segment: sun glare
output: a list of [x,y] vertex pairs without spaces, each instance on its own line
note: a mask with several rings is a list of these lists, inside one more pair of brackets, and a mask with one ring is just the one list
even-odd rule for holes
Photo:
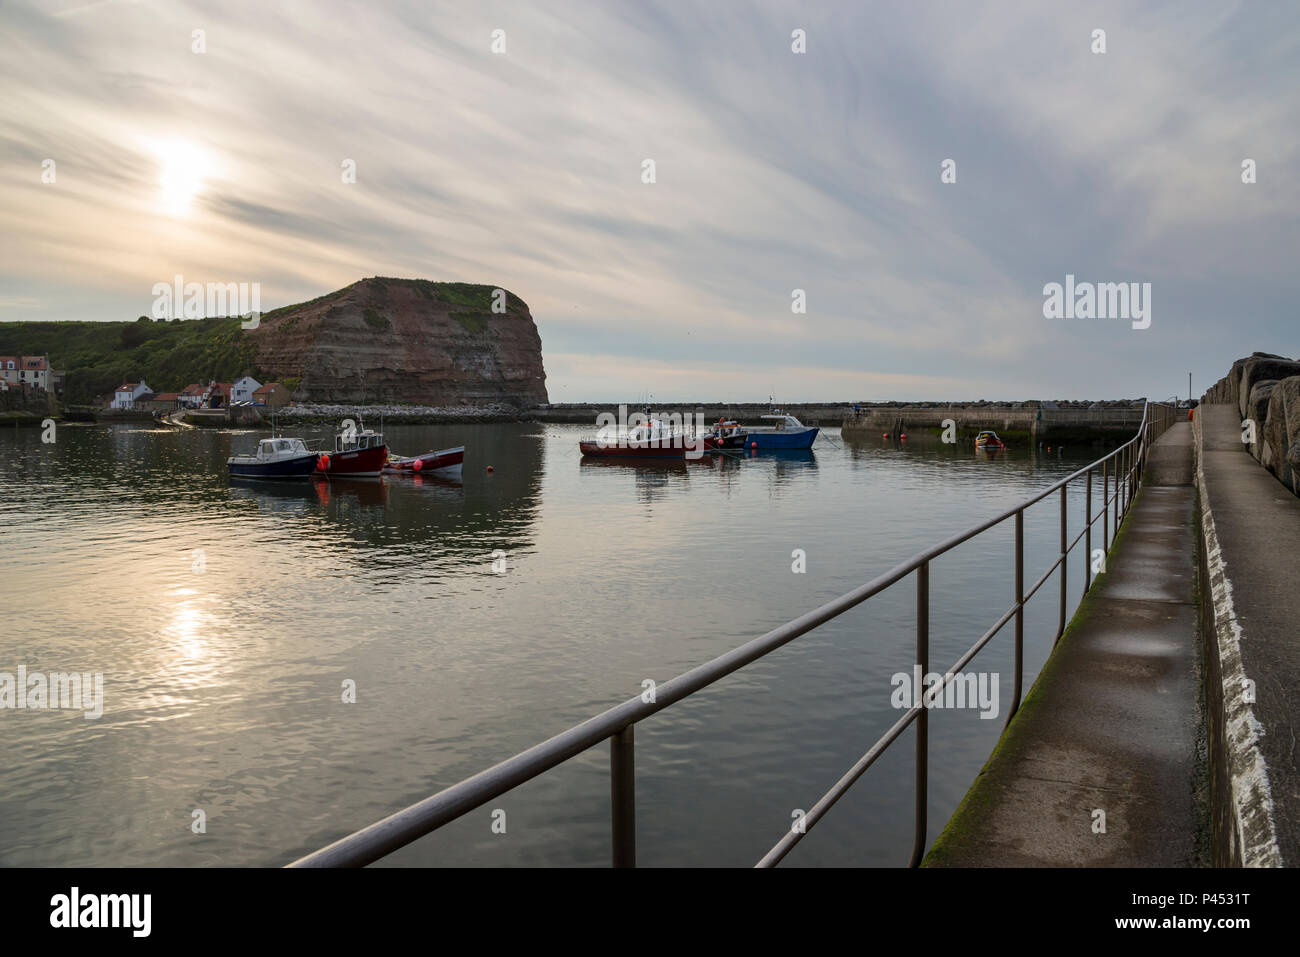
[[159,161],[160,173],[159,183],[161,205],[171,214],[183,214],[204,185],[204,179],[210,172],[210,163],[205,153],[191,143],[173,140],[154,144],[154,149]]

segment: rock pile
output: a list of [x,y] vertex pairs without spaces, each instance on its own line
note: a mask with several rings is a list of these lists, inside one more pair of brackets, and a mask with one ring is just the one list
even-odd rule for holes
[[1234,405],[1243,421],[1243,441],[1252,455],[1294,493],[1300,495],[1300,361],[1276,355],[1257,352],[1234,363],[1230,372],[1207,391],[1203,399],[1206,403]]

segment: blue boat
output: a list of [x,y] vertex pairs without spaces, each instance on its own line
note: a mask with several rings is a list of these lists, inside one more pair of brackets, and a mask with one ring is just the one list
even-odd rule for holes
[[762,450],[805,450],[811,448],[819,431],[819,427],[803,425],[795,416],[784,413],[779,413],[760,416],[765,420],[772,420],[773,424],[748,428],[747,447]]
[[260,440],[256,453],[249,455],[238,455],[229,457],[227,462],[229,473],[233,477],[272,479],[307,478],[316,468],[320,453],[310,450],[300,438],[271,438]]

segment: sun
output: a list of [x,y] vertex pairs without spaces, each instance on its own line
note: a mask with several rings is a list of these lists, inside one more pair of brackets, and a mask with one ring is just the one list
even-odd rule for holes
[[154,143],[153,148],[159,163],[160,204],[172,215],[182,215],[188,210],[193,200],[203,188],[205,178],[211,173],[211,163],[207,155],[194,144],[181,140],[170,140]]

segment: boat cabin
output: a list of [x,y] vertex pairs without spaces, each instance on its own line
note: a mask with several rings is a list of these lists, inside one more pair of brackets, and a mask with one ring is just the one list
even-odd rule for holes
[[364,429],[359,431],[345,430],[335,434],[335,452],[343,452],[384,446],[383,434],[370,429]]
[[267,460],[284,458],[296,455],[310,455],[310,451],[301,439],[293,438],[260,439],[256,455],[258,460]]
[[783,414],[771,414],[759,416],[765,420],[774,420],[773,430],[778,432],[791,431],[801,431],[806,428],[798,419],[791,415],[782,413]]

